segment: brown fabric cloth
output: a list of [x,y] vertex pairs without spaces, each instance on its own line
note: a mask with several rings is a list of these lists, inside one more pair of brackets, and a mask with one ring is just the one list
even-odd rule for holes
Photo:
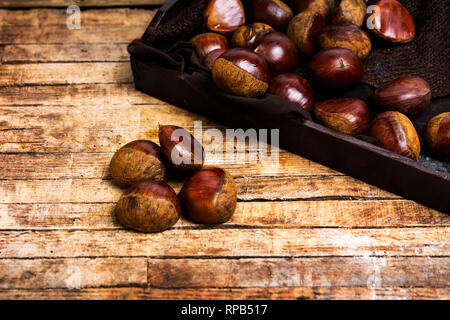
[[[434,98],[446,96],[450,94],[449,60],[450,54],[448,23],[450,19],[450,1],[446,0],[399,0],[413,16],[416,27],[416,38],[409,44],[390,44],[371,36],[374,49],[365,62],[365,73],[363,81],[377,87],[402,75],[409,74],[422,77],[430,84]],[[368,5],[376,3],[378,1],[369,1]]]

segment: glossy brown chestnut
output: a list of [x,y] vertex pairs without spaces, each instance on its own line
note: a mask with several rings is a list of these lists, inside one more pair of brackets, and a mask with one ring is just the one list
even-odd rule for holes
[[425,141],[428,147],[432,153],[441,157],[450,157],[450,112],[446,112],[438,115],[429,121],[426,131],[425,136]]
[[359,99],[347,98],[336,98],[317,103],[314,107],[314,114],[319,123],[327,127],[348,135],[355,136],[363,134],[367,129],[370,122],[370,116],[369,111],[365,103]]
[[366,14],[367,8],[366,3],[362,0],[342,0],[339,5],[334,12],[331,19],[333,24],[338,25],[355,25],[359,27],[363,25]]
[[211,0],[206,10],[204,15],[205,23],[208,29],[214,32],[225,34],[231,34],[241,26],[245,24],[245,13],[244,8],[240,0]]
[[377,9],[368,14],[367,20],[367,24],[374,34],[383,39],[396,43],[406,43],[412,41],[415,35],[415,25],[411,16],[401,3],[395,0],[382,0],[375,4]]
[[151,233],[164,231],[175,225],[181,215],[181,208],[179,199],[176,193],[170,186],[163,182],[151,181],[142,181],[132,187],[122,195],[116,206],[115,212],[118,220],[125,227],[141,232]]
[[307,80],[295,74],[281,74],[274,78],[271,83],[269,93],[277,95],[297,104],[302,108],[308,111],[312,109],[315,103],[314,92],[311,86]]
[[227,222],[231,217],[236,209],[237,199],[236,185],[232,176],[222,169],[216,168],[206,168],[199,171],[186,181],[179,195],[184,213],[188,215],[193,219],[198,222],[206,224],[217,224]]
[[347,90],[354,86],[362,79],[363,73],[363,65],[360,59],[351,50],[340,48],[335,48],[333,49],[328,49],[318,52],[311,60],[308,67],[308,72],[312,80],[315,85],[329,91]]
[[293,17],[293,13],[287,4],[280,0],[253,0],[251,7],[251,14],[255,22],[262,22],[267,24],[274,28],[277,31],[284,32],[286,29],[290,21]]
[[365,59],[369,54],[371,50],[371,41],[368,35],[362,30],[358,27],[353,25],[343,26],[335,26],[331,25],[324,28],[317,38],[318,46],[320,50],[334,48],[343,48],[348,49],[357,55],[361,59]]
[[268,63],[272,76],[284,73],[291,73],[295,71],[298,65],[298,54],[295,44],[285,35],[278,32],[273,32],[264,36],[255,50],[255,52],[264,58]]
[[311,57],[315,51],[315,42],[317,34],[325,27],[325,21],[324,17],[320,14],[316,12],[312,11],[304,11],[293,18],[288,26],[287,35],[294,43],[299,51]]
[[206,56],[212,51],[220,49],[224,49],[224,50],[228,49],[228,39],[223,36],[219,34],[215,33],[203,33],[205,34],[200,34],[191,39],[191,43],[193,43],[197,47],[197,51],[202,61],[203,61]]
[[375,95],[375,102],[376,106],[383,110],[391,110],[400,112],[408,116],[413,117],[419,114],[425,110],[429,104],[431,99],[431,91],[430,87],[426,81],[419,77],[406,75],[398,78],[388,83],[376,90]]
[[188,131],[180,127],[171,125],[160,126],[159,131],[159,139],[163,154],[168,163],[172,173],[179,178],[183,178],[199,170],[203,167],[205,155],[203,147]]
[[369,132],[370,136],[381,142],[385,149],[397,154],[410,158],[414,160],[418,160],[421,148],[419,137],[410,119],[401,113],[394,111],[388,111],[377,116],[370,125]]
[[151,141],[142,140],[139,140],[128,143],[117,151],[112,158],[110,164],[110,172],[114,180],[123,185],[131,185],[143,180],[150,179],[164,181],[167,177],[167,172],[162,153],[160,147]]
[[304,11],[311,11],[316,12],[320,14],[325,18],[329,16],[332,12],[335,6],[335,0],[291,0],[288,2],[291,7],[295,15]]
[[270,80],[270,70],[266,60],[254,52],[249,50],[239,48],[235,48],[229,50],[219,57],[214,64],[212,71],[213,79],[217,86],[226,92],[241,96],[250,97],[257,97],[265,94],[269,86]]
[[216,49],[218,50],[214,50],[207,54],[203,62],[204,66],[208,68],[211,71],[214,64],[217,59],[218,58],[224,53],[228,50],[224,49]]
[[234,33],[231,42],[231,46],[245,49],[254,50],[262,38],[267,34],[276,31],[272,27],[266,24],[262,23],[255,23],[250,25],[242,26]]

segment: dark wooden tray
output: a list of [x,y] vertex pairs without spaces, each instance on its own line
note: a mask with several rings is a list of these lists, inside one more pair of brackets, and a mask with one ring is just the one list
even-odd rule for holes
[[[155,97],[235,128],[280,129],[280,146],[289,151],[371,184],[445,213],[450,213],[450,173],[432,169],[422,164],[394,154],[375,145],[356,138],[340,134],[313,122],[309,119],[292,111],[296,108],[292,104],[276,96],[268,95],[263,99],[244,99],[225,94],[219,91],[208,77],[198,72],[181,72],[152,57],[147,57],[133,49],[131,44],[129,49],[135,84],[137,89]],[[184,0],[169,0],[157,13],[146,32],[150,32],[150,27],[164,26],[165,23],[172,23],[176,12],[182,9]],[[153,52],[158,50],[152,47]]]

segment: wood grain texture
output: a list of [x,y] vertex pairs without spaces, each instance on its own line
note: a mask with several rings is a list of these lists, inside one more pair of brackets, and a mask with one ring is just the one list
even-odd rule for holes
[[[411,201],[401,200],[396,201],[388,200],[382,201],[378,200],[352,201],[334,200],[336,201],[310,201],[242,202],[238,203],[237,210],[231,220],[226,224],[226,228],[256,228],[260,227],[269,228],[284,228],[288,229],[321,227],[344,228],[429,227],[430,225],[444,227],[450,226],[450,216],[430,210]],[[116,220],[114,214],[115,203],[62,203],[0,204],[0,216],[1,230],[88,230],[111,229],[123,229]],[[175,228],[201,228],[201,226],[183,217],[175,226]]]
[[[446,227],[420,228],[388,228],[378,229],[318,228],[284,229],[242,228],[235,229],[202,227],[198,229],[172,229],[163,233],[150,235],[121,230],[81,230],[67,231],[63,230],[27,232],[0,231],[0,258],[45,258],[110,257],[194,257],[198,258],[203,257],[215,258],[224,257],[280,257],[363,256],[409,257],[414,256],[429,257],[433,256],[444,257],[450,255],[448,235],[450,228]],[[448,277],[447,272],[442,277]]]
[[307,300],[311,299],[322,300],[334,299],[339,300],[353,299],[364,300],[376,299],[385,300],[403,300],[407,299],[424,300],[447,300],[450,296],[449,290],[445,288],[393,288],[373,289],[365,287],[335,287],[307,288],[303,287],[289,288],[210,288],[204,289],[200,288],[178,289],[163,289],[153,288],[149,289],[137,288],[107,288],[72,290],[63,289],[41,290],[37,289],[25,290],[16,289],[6,290],[0,290],[0,298],[5,299],[53,299],[57,300],[76,299],[96,299],[119,300],[123,299],[138,300],[145,300],[149,299],[158,300],[212,300],[217,299],[222,300],[226,299],[235,300]]
[[[422,287],[445,288],[450,285],[450,280],[440,276],[450,272],[450,258],[401,258],[369,257],[365,258],[355,257],[333,257],[331,258],[260,259],[184,259],[181,264],[179,259],[149,260],[148,276],[149,286],[159,288],[205,288],[216,287],[225,288],[316,287],[340,287],[344,286],[367,287],[374,289],[397,287],[410,287],[412,283]],[[418,266],[422,267],[420,273],[414,273]]]
[[[108,165],[113,153],[126,143],[139,138],[157,141],[158,124],[174,124],[193,130],[193,120],[203,120],[204,129],[225,127],[134,90],[126,46],[132,40],[141,36],[156,11],[155,9],[82,9],[80,30],[67,30],[65,9],[6,10],[0,12],[0,299],[358,299],[448,299],[450,295],[450,216],[429,209],[282,150],[278,165],[268,162],[249,164],[228,162],[217,154],[206,159],[207,164],[225,168],[236,177],[239,201],[236,213],[228,224],[217,226],[201,226],[183,217],[171,230],[161,234],[147,235],[126,230],[115,220],[114,207],[123,190],[111,181]],[[247,154],[250,149],[247,145],[235,145],[236,154]],[[180,190],[182,182],[171,182],[176,190]],[[204,141],[206,146],[217,146],[219,142]],[[54,4],[63,0],[48,0]]]
[[[344,176],[314,177],[280,177],[260,176],[262,177],[239,178],[235,179],[237,185],[238,199],[244,201],[267,200],[301,200],[328,198],[400,199],[399,197],[354,179]],[[116,186],[113,181],[97,179],[66,179],[62,180],[0,180],[0,203],[79,203],[90,202],[103,203],[114,202],[118,200],[123,190]],[[176,181],[171,183],[177,193],[182,188],[182,182]]]
[[46,259],[26,260],[16,260],[0,259],[0,289],[9,289],[13,288],[20,289],[56,288],[75,289],[99,287],[126,286],[146,286],[147,278],[147,262],[145,258],[116,258],[94,259],[58,259],[50,260]]

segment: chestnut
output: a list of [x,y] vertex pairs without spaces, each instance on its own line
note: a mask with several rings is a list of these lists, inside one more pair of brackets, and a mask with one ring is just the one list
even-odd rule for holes
[[204,33],[196,36],[189,41],[196,46],[198,54],[203,62],[203,59],[212,51],[219,49],[228,49],[228,39],[223,36],[219,34],[215,33]]
[[187,180],[179,194],[183,211],[186,214],[196,221],[205,224],[216,224],[223,223],[229,220],[235,211],[237,203],[237,198],[236,185],[232,176],[222,169],[218,168],[206,168],[197,172]]
[[217,86],[226,92],[240,96],[251,97],[257,97],[265,94],[269,86],[270,80],[270,70],[268,65],[264,58],[252,51],[239,48],[235,48],[227,51],[217,59],[213,66],[212,73],[213,79]]
[[117,219],[123,226],[140,232],[151,233],[164,231],[175,225],[181,215],[181,208],[179,198],[173,189],[167,184],[163,182],[153,181],[142,181],[133,186],[122,195],[116,206],[115,211]]
[[331,25],[324,28],[318,36],[317,41],[319,49],[324,50],[322,49],[339,48],[337,47],[348,49],[353,52],[361,59],[365,59],[369,54],[372,48],[370,39],[368,35],[362,30],[358,27],[354,25],[342,26],[335,26]]
[[370,136],[377,140],[388,150],[399,155],[407,157],[414,160],[418,160],[421,149],[419,137],[412,123],[407,116],[399,112],[393,111],[387,111],[377,116],[370,125],[369,132]]
[[188,131],[180,127],[171,125],[167,125],[165,126],[160,126],[159,131],[159,139],[162,150],[162,152],[170,166],[171,171],[176,177],[183,178],[202,168],[203,167],[205,155],[203,147]]
[[254,23],[250,25],[242,26],[238,29],[236,31],[233,35],[231,42],[231,47],[237,47],[251,50],[255,49],[261,39],[267,34],[276,31],[272,27],[266,24],[262,23]]
[[349,89],[358,83],[361,79],[363,75],[363,65],[360,59],[350,50],[342,48],[335,48],[320,51],[312,58],[308,66],[308,72],[314,84],[326,90],[331,91],[345,90]]
[[348,135],[355,136],[363,134],[366,130],[370,121],[370,116],[369,111],[366,105],[362,100],[351,98],[335,98],[317,103],[314,107],[314,114],[319,123],[327,127]]
[[285,31],[290,21],[293,17],[293,13],[287,4],[280,0],[253,0],[251,7],[251,15],[255,22],[262,22],[267,24],[274,28],[276,31],[283,32]]
[[110,172],[114,180],[123,185],[131,185],[143,180],[147,179],[164,181],[167,177],[167,173],[160,147],[152,141],[141,140],[137,140],[127,144],[118,150],[113,156],[110,162]]
[[408,116],[413,117],[424,111],[429,104],[431,99],[431,91],[430,87],[426,81],[419,77],[406,75],[398,78],[384,85],[375,91],[374,101],[376,106],[383,110],[391,110],[400,112]]
[[432,153],[441,157],[450,157],[450,112],[446,112],[436,116],[430,120],[427,126],[425,136],[425,141],[428,147]]
[[243,5],[240,0],[211,0],[206,10],[205,9],[204,17],[206,26],[209,30],[223,34],[230,34],[237,30],[240,26],[245,24],[245,14]]
[[267,62],[271,71],[271,76],[284,73],[290,73],[295,71],[298,65],[298,54],[295,44],[285,35],[278,32],[273,32],[264,36],[255,50],[255,52],[263,57]]
[[362,0],[342,0],[339,5],[334,12],[331,20],[333,24],[338,25],[355,25],[359,27],[363,25],[366,14],[367,8],[366,3]]
[[218,58],[224,53],[228,50],[224,49],[216,49],[218,50],[214,50],[208,53],[204,59],[203,63],[205,67],[211,71],[214,64],[217,59]]
[[304,11],[293,18],[288,26],[287,35],[294,43],[300,52],[305,54],[308,56],[312,56],[315,50],[315,44],[316,36],[325,26],[325,18],[320,14],[316,12],[312,11]]
[[406,43],[412,41],[415,35],[415,25],[411,16],[405,7],[399,2],[395,0],[382,0],[375,4],[377,9],[370,13],[367,18],[367,22],[369,29],[371,29],[374,34],[383,39],[396,43]]
[[281,74],[277,76],[272,80],[269,91],[272,94],[279,96],[299,105],[302,108],[309,111],[313,108],[315,101],[314,92],[311,86],[307,80],[295,74],[289,74]]
[[290,0],[289,3],[295,15],[304,11],[312,11],[318,13],[326,19],[331,13],[335,6],[335,0]]

